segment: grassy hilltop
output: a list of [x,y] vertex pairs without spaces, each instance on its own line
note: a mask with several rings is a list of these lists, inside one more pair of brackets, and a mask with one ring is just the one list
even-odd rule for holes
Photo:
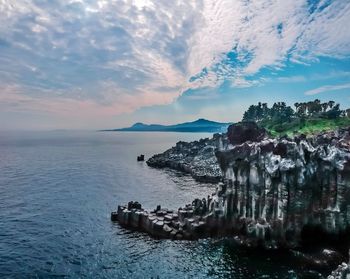
[[296,134],[304,134],[308,135],[323,131],[333,130],[337,128],[350,126],[350,109],[345,110],[341,110],[339,104],[337,104],[333,101],[322,103],[317,99],[313,101],[302,103],[294,103],[295,109],[287,105],[283,102],[274,103],[272,107],[268,107],[266,103],[258,103],[258,105],[252,105],[244,114],[242,121],[254,121],[269,131],[272,136],[276,136],[285,135],[292,136]]

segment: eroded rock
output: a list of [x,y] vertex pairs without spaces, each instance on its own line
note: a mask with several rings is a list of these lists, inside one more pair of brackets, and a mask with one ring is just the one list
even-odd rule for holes
[[241,123],[237,123],[229,126],[227,134],[228,136],[229,142],[234,145],[239,144],[250,141],[251,142],[258,142],[264,139],[267,135],[267,133],[265,129],[260,127],[254,122],[243,122]]
[[175,147],[173,147],[163,153],[155,155],[148,160],[147,164],[152,167],[161,168],[170,168],[191,174],[196,180],[206,182],[217,182],[221,180],[222,174],[215,155],[215,151],[227,141],[226,135],[216,134],[211,139],[207,138],[192,142],[178,142]]

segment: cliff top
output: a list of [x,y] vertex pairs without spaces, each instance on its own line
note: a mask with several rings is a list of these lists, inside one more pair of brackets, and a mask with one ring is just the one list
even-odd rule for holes
[[275,102],[271,108],[265,103],[260,102],[256,105],[251,105],[245,113],[244,113],[242,121],[255,121],[260,127],[264,127],[269,133],[273,137],[284,135],[292,136],[300,134],[311,135],[324,131],[330,131],[338,129],[336,128],[349,127],[350,125],[350,109],[341,110],[340,104],[337,104],[333,101],[323,103],[317,99],[316,100],[302,103],[294,103],[295,109],[283,102]]

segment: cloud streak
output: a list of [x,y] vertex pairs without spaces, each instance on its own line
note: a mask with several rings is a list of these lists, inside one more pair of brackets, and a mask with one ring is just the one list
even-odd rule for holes
[[335,90],[349,89],[350,87],[350,83],[346,83],[348,84],[333,85],[329,85],[321,86],[321,87],[306,91],[305,94],[306,95],[316,95],[324,92],[337,91]]

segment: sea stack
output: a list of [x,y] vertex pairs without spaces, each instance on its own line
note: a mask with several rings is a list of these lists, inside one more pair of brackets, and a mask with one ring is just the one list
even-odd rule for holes
[[137,161],[144,161],[144,157],[146,157],[142,154],[138,156],[137,157]]

